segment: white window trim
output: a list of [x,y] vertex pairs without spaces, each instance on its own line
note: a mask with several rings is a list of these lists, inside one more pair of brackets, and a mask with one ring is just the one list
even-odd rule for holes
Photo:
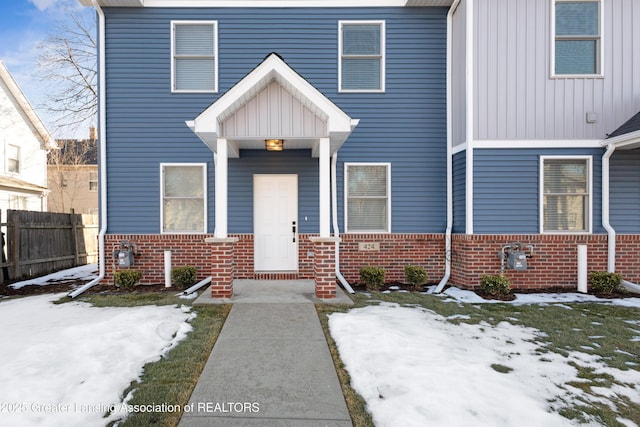
[[[99,186],[99,176],[97,170],[95,172],[93,171],[89,171],[89,191],[93,193],[96,192],[98,192]],[[94,182],[95,182],[95,189],[91,189],[91,183]],[[92,174],[95,174],[95,178],[93,181],[92,178]]]
[[[344,198],[344,225],[345,233],[352,234],[364,234],[375,233],[379,234],[384,233],[391,233],[391,218],[392,214],[391,209],[391,198],[392,194],[391,183],[391,162],[350,162],[348,163],[344,163],[344,188],[343,192]],[[387,218],[386,230],[360,230],[350,231],[348,228],[348,166],[385,166],[387,170]]]
[[[208,229],[207,219],[208,217],[208,208],[207,169],[207,163],[160,163],[160,226],[161,234],[206,234]],[[182,166],[198,166],[202,168],[203,190],[203,201],[204,205],[203,222],[204,226],[202,231],[168,231],[164,230],[164,196],[165,180],[164,167],[180,167]]]
[[[218,21],[212,20],[179,20],[175,21],[171,21],[171,55],[170,59],[171,65],[171,78],[170,85],[172,93],[218,93],[218,66],[219,62],[218,57],[218,47],[219,43],[218,26]],[[213,25],[214,29],[214,71],[215,75],[214,82],[214,90],[179,90],[175,88],[175,29],[176,25],[203,25],[201,24],[209,25]]]
[[[22,171],[22,147],[18,145],[8,143],[5,147],[5,169],[6,173],[11,175],[16,176],[20,175]],[[9,160],[14,158],[12,156],[10,159],[8,152],[10,147],[15,147],[17,150],[17,156],[18,168],[17,172],[9,170]]]
[[[593,226],[593,157],[589,155],[579,155],[573,156],[569,155],[563,156],[557,156],[547,155],[539,157],[539,230],[540,234],[566,234],[570,235],[583,234],[592,234]],[[588,202],[587,213],[588,217],[586,223],[588,229],[581,231],[568,231],[562,230],[558,231],[554,230],[544,231],[544,160],[587,160],[587,184]]]
[[[565,79],[588,78],[604,78],[604,64],[603,62],[605,57],[604,52],[605,45],[604,40],[604,10],[603,3],[607,0],[550,0],[551,8],[551,26],[550,49],[551,54],[550,61],[550,77],[554,79]],[[565,2],[569,2],[573,1],[580,2],[597,2],[599,5],[599,43],[598,48],[599,54],[596,59],[597,61],[598,73],[592,74],[556,74],[555,69],[555,52],[556,30],[556,19],[555,6],[558,1]]]
[[[338,38],[338,89],[339,93],[384,93],[386,89],[386,24],[384,20],[346,20],[344,21],[339,21]],[[345,24],[366,25],[375,24],[380,25],[381,31],[380,40],[381,38],[381,50],[380,57],[381,64],[380,89],[342,89],[342,68],[343,46],[343,27]]]

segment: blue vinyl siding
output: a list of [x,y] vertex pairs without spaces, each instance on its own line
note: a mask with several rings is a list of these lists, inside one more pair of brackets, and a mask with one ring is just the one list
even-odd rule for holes
[[619,233],[640,233],[640,149],[628,151],[616,151],[610,160],[610,222],[614,229]]
[[453,155],[453,208],[454,218],[452,232],[457,233],[465,233],[466,223],[466,150]]
[[[446,48],[446,8],[374,8],[106,8],[106,52],[108,203],[108,229],[110,233],[158,233],[160,229],[159,164],[169,162],[208,162],[208,231],[212,233],[214,225],[214,171],[211,151],[185,126],[185,120],[192,120],[254,68],[271,52],[276,52],[294,69],[353,118],[360,119],[360,123],[339,153],[338,178],[339,221],[343,231],[343,162],[390,162],[392,170],[392,232],[443,232],[446,219],[446,107],[445,78]],[[171,20],[217,20],[219,28],[219,94],[171,93],[170,24]],[[339,20],[384,20],[386,24],[386,93],[338,93],[338,24]],[[252,210],[247,199],[230,191],[229,232],[251,232]],[[317,189],[306,181],[300,188],[300,217],[309,216],[308,224],[301,224],[301,232],[317,232]],[[271,158],[259,167],[264,172],[282,173],[288,167],[311,181],[317,173],[317,159],[292,154],[294,164],[266,170]],[[254,153],[230,161],[230,190],[237,189],[235,166],[255,170],[251,163]]]
[[318,208],[319,209],[318,159],[312,158],[309,150],[286,150],[282,152],[270,152],[259,150],[241,150],[241,155],[239,159],[229,159],[229,211],[233,213],[228,218],[230,233],[253,233],[253,174],[298,174],[298,221],[300,233],[317,233],[319,228]]
[[506,233],[535,234],[539,233],[539,167],[540,156],[592,156],[592,189],[591,196],[593,200],[593,233],[604,233],[601,221],[601,158],[604,150],[598,149],[475,149],[474,154],[474,233],[478,234],[489,233],[508,234]]

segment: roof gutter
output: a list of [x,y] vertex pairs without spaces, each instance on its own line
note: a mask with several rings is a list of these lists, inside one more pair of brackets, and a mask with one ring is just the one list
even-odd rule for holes
[[99,274],[96,278],[67,295],[73,299],[100,282],[105,276],[105,244],[104,239],[107,228],[107,188],[106,155],[106,123],[105,92],[106,84],[104,39],[105,41],[105,20],[104,13],[97,0],[92,0],[92,5],[96,9],[98,16],[98,36],[99,42],[98,46],[99,86],[98,96],[99,106],[98,110],[99,132],[98,138],[99,150],[99,162],[100,204],[100,227],[98,235],[99,265]]
[[453,154],[452,149],[453,138],[452,115],[452,80],[451,76],[452,68],[452,24],[453,16],[461,0],[455,0],[448,12],[447,17],[447,39],[446,80],[447,124],[446,163],[447,188],[446,190],[447,204],[447,223],[445,233],[445,273],[441,280],[433,292],[440,293],[449,280],[451,275],[451,262],[452,244],[451,239],[453,220],[453,185],[452,158]]

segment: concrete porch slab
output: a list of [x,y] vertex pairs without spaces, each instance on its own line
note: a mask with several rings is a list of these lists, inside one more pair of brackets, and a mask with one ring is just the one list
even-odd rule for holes
[[353,305],[353,301],[349,297],[339,286],[336,286],[336,298],[328,299],[320,299],[315,297],[315,284],[313,280],[255,280],[237,279],[233,281],[233,298],[212,298],[210,285],[194,302],[194,305],[219,304],[266,303],[280,303],[293,304],[297,303],[306,304],[322,304]]

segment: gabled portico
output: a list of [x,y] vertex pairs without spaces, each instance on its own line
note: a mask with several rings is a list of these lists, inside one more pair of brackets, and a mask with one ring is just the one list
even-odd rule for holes
[[[358,123],[349,116],[290,67],[277,54],[272,53],[260,64],[187,125],[214,152],[215,166],[215,223],[214,238],[209,241],[215,245],[234,245],[228,236],[228,159],[240,157],[240,150],[266,150],[267,140],[278,140],[284,145],[283,149],[310,149],[312,156],[318,158],[319,176],[319,217],[318,244],[334,243],[330,231],[330,159],[332,154],[338,151]],[[229,290],[222,293],[221,297],[231,297],[233,274],[231,270],[229,277],[221,277],[219,282]],[[323,278],[322,282],[335,281],[335,274],[331,279]],[[225,248],[225,257],[229,257],[229,249]],[[216,270],[227,270],[219,265]]]

